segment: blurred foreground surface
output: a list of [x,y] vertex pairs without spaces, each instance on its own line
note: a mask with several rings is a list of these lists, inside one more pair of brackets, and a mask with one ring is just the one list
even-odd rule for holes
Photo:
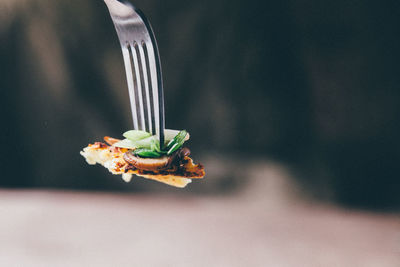
[[[261,180],[235,196],[210,197],[176,194],[123,194],[46,191],[0,190],[0,197],[0,266],[327,266],[372,266],[391,267],[400,266],[400,222],[397,216],[343,210],[328,206],[311,205],[297,197],[289,197],[282,184]],[[266,185],[270,188],[269,194],[264,194]]]

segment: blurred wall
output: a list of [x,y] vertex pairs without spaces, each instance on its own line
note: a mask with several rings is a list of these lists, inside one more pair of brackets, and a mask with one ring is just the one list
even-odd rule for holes
[[[333,192],[331,199],[344,204],[376,208],[400,207],[399,156],[399,48],[399,5],[397,1],[293,1],[184,1],[138,0],[133,3],[143,10],[152,23],[159,44],[165,85],[166,123],[168,128],[189,130],[192,136],[190,146],[199,158],[212,152],[219,155],[242,154],[261,158],[270,157],[286,163],[296,173],[295,178],[310,194],[324,199],[323,187]],[[0,0],[0,45],[1,95],[0,102],[1,140],[1,187],[45,187],[120,190],[146,190],[146,184],[127,185],[116,182],[101,168],[87,167],[77,152],[88,143],[108,135],[119,137],[122,132],[132,127],[122,58],[117,37],[106,7],[102,1]]]

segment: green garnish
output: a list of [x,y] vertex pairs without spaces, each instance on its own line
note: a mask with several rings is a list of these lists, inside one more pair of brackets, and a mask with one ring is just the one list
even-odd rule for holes
[[178,149],[181,145],[178,143],[174,143],[176,144],[172,144],[174,145],[168,150],[167,155],[170,155]]
[[162,153],[164,152],[162,151],[161,151],[160,147],[160,143],[158,139],[154,137],[154,139],[153,137],[150,141],[150,149],[157,152]]
[[158,140],[155,136],[151,136],[140,140],[138,140],[134,142],[138,149],[139,148],[144,148],[151,149],[152,142],[155,142],[152,140],[157,140],[158,142]]
[[134,155],[140,156],[141,157],[154,158],[161,157],[161,154],[157,152],[150,149],[142,148],[140,148],[133,151]]
[[167,155],[170,155],[182,146],[185,140],[186,134],[187,136],[187,132],[186,130],[182,130],[169,142],[166,148],[168,150]]
[[175,137],[180,131],[178,130],[165,129],[164,132],[164,139],[166,143],[167,143]]
[[160,143],[156,136],[144,131],[136,130],[131,130],[124,133],[123,135],[126,139],[120,141],[114,144],[114,146],[124,148],[132,149],[134,154],[143,157],[155,158],[164,155],[170,155],[179,149],[183,144],[188,133],[186,130],[179,131],[173,130],[165,130],[166,138],[166,143],[165,150],[161,150]]
[[118,142],[114,144],[114,146],[122,148],[132,149],[136,149],[137,147],[135,143],[128,139],[124,139],[120,141],[118,141]]
[[124,137],[134,142],[138,141],[151,136],[151,134],[145,131],[137,130],[131,130],[124,133],[123,134]]

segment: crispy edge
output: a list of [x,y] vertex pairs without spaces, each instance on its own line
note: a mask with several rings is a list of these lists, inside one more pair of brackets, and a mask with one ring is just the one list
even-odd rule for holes
[[[126,149],[113,149],[110,161],[114,162],[111,164],[103,164],[99,162],[95,162],[101,165],[107,169],[112,173],[116,175],[121,174],[134,174],[144,178],[153,180],[173,186],[183,188],[192,181],[192,178],[202,178],[204,175],[204,169],[202,169],[203,174],[199,176],[189,178],[175,175],[171,174],[144,174],[139,172],[139,170],[125,170],[128,165],[124,160],[122,156]],[[98,153],[106,149],[110,149],[110,146],[100,142],[95,142],[97,143],[87,145],[89,146],[84,149],[89,149]],[[104,137],[105,141],[107,142],[120,141],[114,138],[108,137]],[[203,166],[199,165],[195,165],[190,157],[187,157],[192,168],[196,166]]]

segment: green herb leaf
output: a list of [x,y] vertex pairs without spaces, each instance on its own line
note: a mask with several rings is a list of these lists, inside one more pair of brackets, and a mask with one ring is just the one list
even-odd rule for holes
[[142,148],[140,148],[133,151],[134,155],[137,155],[141,157],[151,158],[155,158],[163,156],[159,153],[150,149]]
[[120,141],[113,145],[119,147],[131,149],[137,149],[132,152],[136,155],[143,157],[149,157],[151,158],[160,157],[165,154],[170,155],[181,147],[185,141],[188,134],[186,130],[179,131],[166,129],[164,133],[166,142],[165,151],[161,150],[160,142],[156,136],[153,136],[149,133],[144,131],[136,130],[131,130],[124,133],[123,136],[127,138]]
[[[167,143],[166,148],[167,150],[171,148],[175,143],[183,141],[184,142],[188,133],[186,130],[179,131],[179,132],[175,130],[168,130],[169,136],[170,134],[169,138],[171,138],[171,134],[176,132],[175,136]],[[167,138],[166,140],[168,140]]]
[[168,149],[167,155],[170,155],[177,150],[182,146],[185,140],[186,134],[187,136],[187,132],[186,130],[182,130],[175,136],[173,140],[171,140],[167,146],[167,151]]
[[135,143],[128,139],[124,139],[122,140],[117,142],[113,145],[116,147],[131,149],[136,149],[137,147]]
[[157,142],[153,140],[157,140],[158,139],[154,136],[151,136],[137,141],[135,142],[134,142],[138,149],[139,148],[144,148],[151,149],[152,143]]
[[151,134],[145,131],[137,130],[131,130],[124,133],[123,134],[124,137],[134,142],[151,136]]
[[154,138],[151,139],[150,144],[150,149],[157,152],[161,153],[164,151],[161,151],[160,147],[160,143],[158,139],[154,137]]
[[167,143],[173,139],[180,131],[178,130],[165,129],[164,132],[164,139],[165,139]]
[[166,148],[168,151],[170,147],[171,148],[176,142],[175,139],[173,139],[169,141],[165,148]]

